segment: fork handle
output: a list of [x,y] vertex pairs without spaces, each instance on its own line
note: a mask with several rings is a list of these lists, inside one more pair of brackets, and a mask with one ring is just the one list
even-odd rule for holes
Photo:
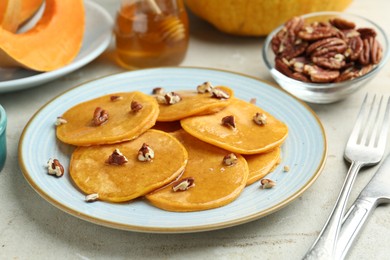
[[371,198],[364,198],[358,197],[345,216],[343,222],[340,232],[339,237],[337,244],[336,255],[336,259],[344,259],[352,245],[360,233],[366,221],[372,213],[377,206],[378,202],[377,199]]
[[310,249],[303,258],[306,259],[311,259],[315,260],[322,259],[335,259],[335,255],[336,245],[340,228],[346,205],[352,186],[360,169],[363,165],[362,163],[354,161],[353,160],[349,169],[346,177],[335,205],[332,211],[320,233],[318,237]]

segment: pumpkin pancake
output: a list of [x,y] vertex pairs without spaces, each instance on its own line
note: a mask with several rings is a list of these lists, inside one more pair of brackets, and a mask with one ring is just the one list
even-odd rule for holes
[[[171,134],[175,137],[184,145],[188,152],[189,157],[186,168],[182,176],[174,183],[146,195],[146,198],[154,205],[162,209],[170,211],[185,212],[203,210],[224,206],[238,197],[246,185],[248,174],[248,167],[246,161],[241,155],[237,155],[237,160],[235,164],[228,166],[224,165],[224,157],[230,153],[230,152],[204,142],[190,135],[183,130],[179,130]],[[175,192],[174,189],[180,189]]]
[[[70,165],[70,175],[75,184],[86,194],[98,194],[100,200],[115,202],[121,202],[130,200],[136,198],[152,191],[176,179],[183,171],[187,162],[188,154],[186,150],[180,142],[169,134],[156,130],[148,130],[138,138],[131,141],[114,144],[97,146],[81,147],[76,148],[72,155]],[[154,158],[150,161],[140,161],[138,158],[138,153],[143,144],[147,144],[154,152]],[[113,151],[117,151],[127,158],[127,162],[123,164],[110,164],[108,158],[113,155]]]
[[57,136],[62,142],[78,146],[85,146],[103,144],[108,144],[131,140],[135,138],[150,128],[154,125],[159,112],[156,100],[151,96],[138,92],[128,92],[126,93],[118,93],[107,95],[88,101],[78,104],[67,111],[60,117],[66,121],[57,127]]
[[279,164],[280,160],[280,152],[281,148],[277,147],[268,152],[259,154],[247,155],[243,155],[246,160],[248,164],[249,172],[248,180],[247,181],[247,185],[249,185],[261,179],[269,173]]
[[[212,94],[208,92],[204,93],[199,93],[195,90],[193,91],[189,90],[175,91],[174,93],[180,96],[181,100],[176,103],[172,104],[163,104],[160,102],[159,107],[160,111],[158,116],[157,121],[174,121],[182,119],[190,116],[197,115],[201,115],[213,113],[219,111],[224,108],[231,103],[234,93],[230,88],[220,86],[215,88],[224,91],[228,96],[228,98],[218,98],[212,97]],[[165,97],[161,95],[155,97]]]
[[[241,154],[254,154],[266,152],[282,144],[286,138],[288,133],[288,129],[286,125],[265,111],[255,105],[235,98],[232,103],[222,111],[209,115],[196,116],[187,118],[181,120],[181,124],[184,130],[190,134],[206,142],[230,151]],[[229,121],[234,121],[235,128],[231,126],[232,122],[226,121],[227,126],[221,122],[228,117],[235,117]],[[254,117],[256,114],[258,116],[255,123]]]

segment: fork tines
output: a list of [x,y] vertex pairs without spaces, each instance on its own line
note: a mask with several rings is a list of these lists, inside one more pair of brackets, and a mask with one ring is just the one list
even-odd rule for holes
[[375,94],[370,97],[370,95],[366,94],[357,118],[355,126],[351,135],[349,141],[354,142],[358,144],[372,147],[385,146],[386,134],[389,128],[390,104],[390,96],[377,95]]

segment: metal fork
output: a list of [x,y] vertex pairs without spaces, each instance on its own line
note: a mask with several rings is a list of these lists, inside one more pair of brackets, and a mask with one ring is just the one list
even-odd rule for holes
[[[367,93],[363,102],[351,134],[348,141],[345,149],[344,158],[351,163],[350,167],[335,205],[329,217],[315,242],[305,256],[304,259],[335,259],[336,245],[340,228],[346,205],[352,186],[359,171],[362,167],[375,165],[380,162],[384,154],[388,130],[388,124],[385,125],[386,117],[381,114],[389,114],[390,106],[390,97],[387,97],[386,113],[382,113],[383,109],[383,96],[377,98],[375,94],[373,98],[369,98]],[[372,99],[371,103],[368,99]]]

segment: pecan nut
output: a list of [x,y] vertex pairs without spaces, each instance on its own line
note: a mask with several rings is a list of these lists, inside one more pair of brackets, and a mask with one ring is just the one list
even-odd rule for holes
[[235,121],[235,117],[233,115],[229,115],[224,117],[223,117],[221,121],[223,123],[221,124],[228,127],[235,128],[236,126]]
[[64,118],[60,116],[56,118],[55,125],[58,126],[63,125],[61,124],[66,124],[67,122],[68,121]]
[[181,101],[182,99],[180,95],[174,92],[169,92],[164,95],[165,101],[166,104],[171,105],[175,104]]
[[211,96],[212,98],[221,99],[229,99],[230,97],[230,95],[224,91],[220,89],[216,88],[212,88],[211,91]]
[[371,28],[360,28],[356,30],[358,31],[356,32],[359,32],[361,38],[364,39],[372,37],[375,38],[377,34],[375,30]]
[[188,177],[177,181],[173,184],[172,189],[174,192],[181,191],[185,191],[195,186],[195,182],[194,178],[190,177]]
[[47,163],[47,170],[49,175],[53,175],[57,177],[59,177],[63,176],[64,172],[64,168],[62,164],[60,163],[58,159],[54,159],[50,158]]
[[109,118],[109,115],[107,111],[99,107],[97,107],[94,112],[93,117],[93,122],[95,126],[99,126],[107,122]]
[[97,193],[91,193],[93,194],[89,194],[85,196],[85,202],[88,202],[89,203],[97,201],[99,198],[99,194]]
[[311,81],[317,83],[328,83],[333,81],[337,78],[339,77],[340,73],[338,70],[330,70],[324,69],[316,65],[305,65],[304,70],[306,74],[310,76]]
[[[374,66],[380,62],[383,56],[383,51],[382,47],[376,38],[376,31],[370,28],[357,28],[354,22],[337,17],[328,20],[328,22],[313,22],[305,25],[303,19],[294,18],[284,24],[283,29],[276,33],[271,42],[271,46],[275,54],[275,69],[290,78],[306,82],[323,83],[338,82],[355,78],[365,74],[372,70]],[[297,46],[306,48],[303,53]],[[304,42],[307,45],[299,45]]]
[[138,102],[133,100],[131,103],[131,111],[136,112],[140,111],[143,107],[143,105],[142,104]]
[[295,79],[299,81],[306,82],[310,82],[310,81],[309,77],[302,73],[298,72],[294,72],[291,76],[291,78]]
[[359,68],[355,67],[350,67],[344,70],[334,82],[340,82],[353,79],[364,75],[371,71],[373,69],[373,65],[372,64],[368,64],[370,65],[363,66]]
[[276,182],[270,179],[268,179],[264,178],[266,179],[262,179],[260,180],[261,188],[262,189],[269,189],[273,188],[276,184]]
[[314,41],[326,38],[333,37],[338,35],[338,30],[328,24],[320,23],[313,23],[313,24],[305,26],[298,32],[298,36],[302,39],[308,41]]
[[329,38],[323,39],[315,42],[308,46],[306,53],[309,56],[320,56],[324,55],[328,53],[336,52],[339,53],[343,53],[347,48],[347,43],[343,40],[339,38],[335,37],[331,37]]
[[323,68],[326,68],[332,70],[337,70],[342,68],[346,65],[345,56],[342,54],[335,52],[331,53],[329,53],[325,55],[318,57],[313,57],[312,60],[314,64],[319,66]]
[[138,157],[137,157],[139,161],[151,161],[153,159],[155,155],[153,150],[150,146],[145,143],[143,143],[143,144],[139,151],[138,152]]
[[128,162],[128,159],[121,153],[119,149],[115,149],[111,155],[108,158],[106,162],[111,165],[123,165]]
[[215,87],[208,81],[205,82],[197,86],[197,92],[202,94],[207,92],[211,92],[211,90]]
[[160,87],[155,87],[154,89],[153,87],[152,94],[157,95],[164,95],[165,91],[164,88]]
[[382,58],[383,52],[382,48],[378,41],[373,37],[363,38],[363,48],[361,53],[359,57],[359,63],[363,65],[367,65],[371,63],[374,64],[378,64]]
[[276,70],[277,70],[285,75],[289,77],[291,77],[293,73],[290,68],[289,66],[289,62],[285,59],[277,58],[275,58],[275,66]]
[[123,97],[118,95],[112,95],[111,97],[110,95],[110,100],[114,102],[116,101],[123,100]]
[[339,69],[345,66],[346,62],[345,61],[345,57],[343,54],[347,48],[347,43],[343,40],[339,38],[335,37],[331,37],[317,41],[311,44],[306,50],[306,54],[310,56],[313,63],[324,68],[333,69]]
[[287,21],[283,29],[276,34],[271,41],[271,45],[274,53],[281,57],[289,59],[296,57],[302,54],[305,50],[308,44],[307,42],[297,37],[298,31],[302,28],[304,24],[304,20],[300,17],[295,17],[288,21]]
[[254,115],[253,120],[257,125],[258,125],[262,126],[267,124],[267,118],[266,114],[258,112]]
[[351,37],[348,42],[348,47],[344,53],[345,57],[351,60],[352,61],[354,61],[358,59],[363,49],[363,43],[362,39],[358,36],[354,36],[356,37]]
[[237,164],[238,160],[237,156],[233,153],[228,153],[230,154],[225,155],[223,159],[223,164],[227,166],[231,166]]
[[332,18],[334,19],[330,19],[329,22],[331,24],[335,27],[341,30],[355,29],[356,25],[354,22],[344,19],[340,18]]
[[381,45],[374,37],[370,38],[370,52],[371,60],[372,64],[378,64],[382,58],[383,54],[383,50]]

